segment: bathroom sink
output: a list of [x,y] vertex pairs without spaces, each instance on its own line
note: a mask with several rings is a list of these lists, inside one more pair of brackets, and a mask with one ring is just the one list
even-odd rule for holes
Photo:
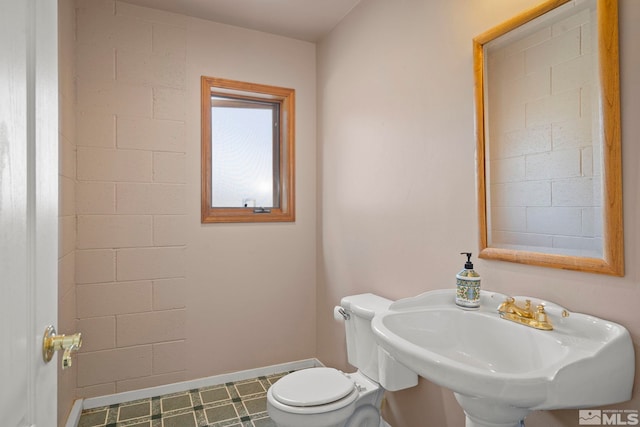
[[[628,331],[621,325],[584,314],[567,312],[564,308],[552,303],[527,297],[535,305],[542,304],[554,329],[549,331],[537,329],[502,319],[498,312],[499,305],[507,299],[506,295],[482,290],[480,309],[471,311],[455,306],[455,290],[438,290],[395,302],[387,310],[373,318],[372,328],[383,351],[410,370],[432,382],[454,391],[468,418],[468,426],[516,425],[532,410],[567,408],[592,407],[630,400],[633,383],[635,362],[633,347]],[[520,301],[526,297],[515,297]]]

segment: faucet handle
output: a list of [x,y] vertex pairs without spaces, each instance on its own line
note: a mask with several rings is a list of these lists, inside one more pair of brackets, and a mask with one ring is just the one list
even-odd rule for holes
[[510,309],[510,305],[511,306],[515,303],[515,299],[511,296],[507,296],[504,301],[500,304],[498,308],[498,312],[505,312]]
[[535,320],[542,323],[548,323],[548,317],[545,310],[544,306],[542,304],[538,305],[537,305],[535,317]]

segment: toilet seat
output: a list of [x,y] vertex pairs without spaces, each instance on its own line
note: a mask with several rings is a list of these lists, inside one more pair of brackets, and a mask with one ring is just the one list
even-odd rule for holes
[[312,368],[291,373],[282,378],[274,384],[271,388],[272,395],[278,402],[288,406],[301,408],[306,407],[315,407],[330,404],[341,400],[350,397],[349,402],[341,402],[346,405],[352,402],[357,396],[354,382],[341,372],[333,368]]

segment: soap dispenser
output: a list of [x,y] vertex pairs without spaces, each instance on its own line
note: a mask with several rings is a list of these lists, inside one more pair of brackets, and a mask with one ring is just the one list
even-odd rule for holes
[[480,305],[480,289],[481,279],[478,273],[473,269],[473,265],[471,261],[471,257],[472,253],[468,252],[463,252],[460,254],[468,256],[464,268],[456,276],[456,287],[457,285],[455,302],[458,306],[464,309],[477,309]]

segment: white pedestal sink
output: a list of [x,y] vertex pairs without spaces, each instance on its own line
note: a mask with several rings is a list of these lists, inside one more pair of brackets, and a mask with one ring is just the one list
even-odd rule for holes
[[567,317],[562,316],[564,309],[556,304],[527,297],[535,304],[543,304],[555,330],[549,331],[540,330],[499,318],[497,308],[508,296],[490,291],[482,291],[480,309],[472,311],[455,306],[455,290],[433,291],[393,303],[388,311],[376,316],[372,322],[372,327],[382,351],[417,374],[439,385],[453,390],[467,417],[466,427],[515,427],[533,410],[568,408],[588,408],[630,400],[633,385],[635,362],[633,346],[628,331],[621,325],[584,314],[572,313]]

